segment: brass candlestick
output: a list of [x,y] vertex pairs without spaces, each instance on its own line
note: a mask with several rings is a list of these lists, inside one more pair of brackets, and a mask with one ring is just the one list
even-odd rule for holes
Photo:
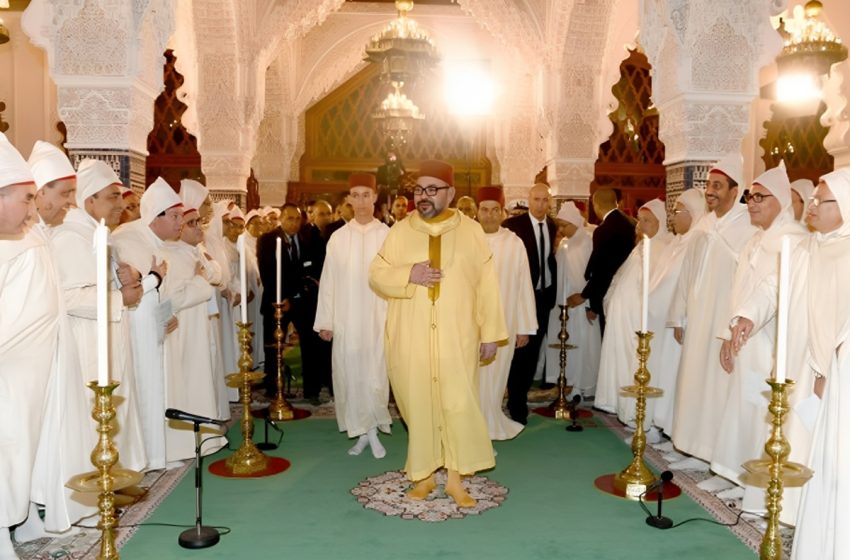
[[565,397],[572,392],[573,387],[568,385],[566,379],[567,357],[567,351],[576,347],[567,343],[569,336],[567,329],[568,315],[568,306],[559,304],[561,310],[560,315],[561,328],[558,336],[559,342],[558,347],[560,350],[560,368],[558,382],[558,396],[550,406],[554,411],[555,419],[572,420],[570,405]]
[[101,543],[98,560],[118,560],[119,556],[115,543],[115,527],[117,523],[115,512],[115,498],[114,491],[138,484],[143,478],[142,473],[126,469],[113,467],[118,462],[119,454],[111,438],[112,421],[115,416],[115,410],[112,399],[112,393],[119,386],[119,382],[113,381],[105,386],[99,386],[95,380],[86,385],[96,393],[92,414],[93,419],[97,422],[98,441],[91,454],[91,460],[97,470],[74,476],[66,485],[71,489],[82,492],[99,492],[98,505],[100,518],[97,526],[101,531]]
[[744,478],[745,483],[766,488],[766,504],[768,516],[767,528],[760,545],[759,555],[761,560],[780,560],[782,556],[782,544],[779,528],[779,518],[784,486],[793,487],[801,486],[811,478],[813,472],[804,465],[785,461],[792,450],[782,431],[785,414],[790,410],[786,389],[793,386],[794,382],[790,379],[781,384],[772,379],[767,379],[771,392],[771,399],[768,408],[772,415],[772,429],[771,434],[764,447],[765,452],[771,458],[747,461],[743,466],[747,473]]
[[663,395],[663,390],[649,386],[651,375],[646,366],[650,352],[650,342],[654,333],[650,332],[637,332],[638,340],[637,354],[639,363],[638,368],[634,375],[635,385],[626,386],[621,388],[621,394],[636,397],[636,414],[635,418],[636,426],[631,446],[633,454],[633,459],[630,465],[614,477],[614,487],[624,492],[625,496],[632,499],[637,499],[639,495],[646,491],[647,486],[655,481],[655,476],[647,467],[643,459],[646,443],[646,437],[643,429],[646,409],[646,399]]
[[285,334],[282,329],[281,322],[283,316],[285,304],[281,302],[273,303],[275,311],[274,315],[276,326],[274,334],[275,344],[277,352],[277,390],[276,395],[270,404],[268,414],[269,419],[277,421],[290,420],[294,418],[294,412],[291,406],[285,398],[284,389],[284,372],[283,355]]
[[238,386],[240,399],[243,407],[241,422],[243,441],[239,449],[232,455],[226,459],[226,466],[236,475],[249,475],[266,469],[270,459],[256,447],[252,439],[254,430],[254,423],[250,407],[252,400],[252,384],[262,380],[266,374],[253,371],[251,323],[236,322],[239,332],[239,338],[241,350],[241,356],[238,364],[241,372],[231,374],[227,376],[227,382],[230,387]]

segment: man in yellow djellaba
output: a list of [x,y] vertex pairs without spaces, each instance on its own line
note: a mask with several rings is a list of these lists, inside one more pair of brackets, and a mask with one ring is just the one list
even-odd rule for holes
[[414,193],[416,211],[392,228],[370,267],[370,286],[389,301],[385,337],[388,373],[397,404],[409,430],[409,442],[405,473],[414,485],[407,495],[412,499],[425,500],[436,487],[435,472],[444,466],[447,471],[446,493],[461,507],[474,507],[476,503],[463,486],[460,477],[494,467],[495,461],[486,423],[479,406],[478,363],[493,360],[497,350],[497,343],[507,338],[493,256],[480,225],[448,206],[455,196],[452,167],[444,161],[422,162]]

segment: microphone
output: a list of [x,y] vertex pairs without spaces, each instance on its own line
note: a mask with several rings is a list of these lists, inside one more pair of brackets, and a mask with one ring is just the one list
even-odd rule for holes
[[221,425],[226,423],[223,421],[193,414],[169,407],[165,412],[165,416],[170,419],[192,422],[197,424],[201,423]]
[[658,492],[657,505],[657,515],[648,515],[646,519],[647,525],[660,529],[669,529],[674,525],[670,518],[662,516],[662,509],[664,485],[672,480],[673,474],[671,471],[667,470],[661,473],[660,480],[651,485],[644,494],[654,490]]

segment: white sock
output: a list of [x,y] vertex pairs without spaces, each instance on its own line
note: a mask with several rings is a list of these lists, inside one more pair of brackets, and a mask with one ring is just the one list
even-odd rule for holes
[[41,538],[52,537],[44,530],[44,524],[38,512],[37,504],[30,502],[28,517],[24,522],[14,530],[15,541],[19,543],[24,543]]
[[386,451],[379,439],[377,434],[377,430],[373,427],[367,434],[368,441],[374,458],[380,459],[386,456]]
[[360,455],[363,450],[369,445],[369,440],[367,435],[363,433],[359,438],[356,444],[348,450],[348,454],[354,456]]
[[0,560],[19,560],[19,557],[15,553],[13,544],[11,539],[10,532],[8,527],[0,527]]

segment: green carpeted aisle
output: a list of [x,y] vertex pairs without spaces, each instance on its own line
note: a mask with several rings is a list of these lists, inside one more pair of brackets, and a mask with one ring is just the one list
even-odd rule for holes
[[[595,477],[624,468],[630,460],[630,449],[605,427],[588,428],[583,433],[566,433],[562,423],[532,415],[527,429],[515,441],[497,442],[497,468],[485,474],[510,489],[502,506],[475,516],[435,523],[389,517],[363,508],[348,491],[364,478],[403,467],[407,436],[398,422],[393,437],[382,437],[388,451],[387,457],[377,462],[368,451],[356,458],[345,454],[349,444],[332,419],[311,419],[286,423],[283,447],[272,452],[293,461],[291,469],[275,477],[247,480],[224,479],[205,473],[205,524],[229,526],[233,531],[210,549],[195,551],[182,550],[176,543],[180,528],[141,527],[120,553],[126,560],[166,560],[174,558],[281,559],[338,559],[457,558],[481,560],[541,558],[610,559],[751,559],[755,555],[725,528],[698,521],[666,532],[647,527],[639,504],[606,495],[593,487]],[[191,523],[194,518],[193,477],[191,471],[148,522]],[[676,521],[709,515],[685,495],[665,503],[665,513]],[[221,452],[212,459],[219,459],[230,452]]]

